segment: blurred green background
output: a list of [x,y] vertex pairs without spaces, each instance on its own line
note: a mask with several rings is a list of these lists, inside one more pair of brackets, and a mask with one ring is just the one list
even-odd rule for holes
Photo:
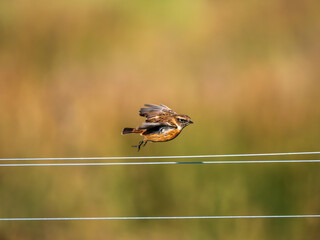
[[[320,131],[320,67],[320,1],[280,1],[276,0],[214,1],[205,0],[191,1],[135,1],[71,0],[65,1],[1,0],[0,5],[0,157],[77,157],[182,155],[319,151]],[[320,214],[319,164],[293,164],[233,165],[216,165],[99,167],[0,167],[0,217],[73,217],[235,215]],[[320,239],[320,219],[252,219],[245,220],[74,221],[60,222],[0,222],[0,240],[59,239],[291,239]],[[121,128],[138,126],[143,120],[137,113],[144,103],[166,104],[177,112],[190,115],[195,124],[186,128],[178,138],[168,143],[150,143],[138,153],[131,147],[141,139],[135,135],[120,136]],[[307,156],[280,158],[283,159],[307,159]],[[280,159],[266,157],[258,159]]]

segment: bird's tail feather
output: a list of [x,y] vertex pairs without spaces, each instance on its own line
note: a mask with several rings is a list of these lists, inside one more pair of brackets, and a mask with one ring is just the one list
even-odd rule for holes
[[135,133],[135,129],[133,128],[124,128],[122,132],[122,135],[126,134]]

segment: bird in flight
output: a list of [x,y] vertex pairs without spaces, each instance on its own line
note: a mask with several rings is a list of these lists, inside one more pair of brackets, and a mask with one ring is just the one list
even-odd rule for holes
[[139,115],[146,118],[145,122],[140,126],[136,128],[124,128],[121,135],[133,133],[137,133],[145,137],[138,144],[132,147],[137,147],[138,151],[140,150],[141,146],[145,146],[148,141],[155,142],[162,142],[169,141],[177,137],[184,128],[185,127],[193,123],[190,117],[182,114],[178,114],[172,110],[168,107],[162,104],[158,105],[145,104],[145,108],[140,108]]

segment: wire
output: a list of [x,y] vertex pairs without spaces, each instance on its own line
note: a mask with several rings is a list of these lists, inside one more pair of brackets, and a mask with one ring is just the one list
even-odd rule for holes
[[26,161],[53,160],[122,160],[143,159],[171,159],[192,158],[207,158],[228,157],[241,157],[262,156],[273,156],[294,155],[309,155],[320,154],[320,152],[291,152],[289,153],[271,153],[249,154],[238,154],[216,155],[200,155],[178,156],[152,156],[142,157],[144,156],[136,157],[75,157],[69,158],[65,157],[57,158],[4,158],[0,159],[0,161]]
[[252,219],[275,218],[319,218],[320,216],[320,215],[262,215],[258,216],[189,216],[155,217],[71,217],[59,218],[61,217],[53,218],[0,218],[0,221],[64,221],[69,220],[67,221],[74,220],[166,220],[189,219]]
[[99,163],[42,163],[12,164],[0,164],[0,167],[19,167],[40,166],[114,166],[137,165],[161,165],[184,164],[237,164],[260,163],[316,163],[320,162],[320,160],[254,160],[250,161],[209,161],[187,162],[127,162]]
[[[60,221],[83,220],[167,220],[190,219],[252,219],[275,218],[319,218],[320,215],[261,215],[259,216],[183,216],[161,217],[76,217],[54,218],[0,218],[0,221]],[[242,160],[244,161],[204,161],[182,162],[147,162],[103,163],[43,163],[13,164],[0,164],[0,167],[13,166],[87,166],[106,166],[111,165],[115,166],[126,165],[157,165],[180,164],[213,164],[232,163],[236,164],[245,163],[318,163],[320,160],[256,160],[248,161]],[[198,158],[234,157],[269,156],[294,155],[303,155],[320,154],[320,152],[292,152],[290,153],[273,153],[251,154],[241,154],[219,155],[202,155],[180,156],[162,156],[140,157],[89,157],[67,158],[2,158],[0,161],[22,161],[55,160],[119,160],[142,159],[165,159]]]

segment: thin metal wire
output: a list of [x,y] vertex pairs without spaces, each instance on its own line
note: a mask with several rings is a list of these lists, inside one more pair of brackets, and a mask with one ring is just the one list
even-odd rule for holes
[[[319,218],[320,215],[261,215],[259,216],[183,216],[161,217],[82,217],[50,218],[0,218],[0,221],[60,221],[83,220],[167,220],[190,219],[252,219],[275,218]],[[39,164],[35,163],[27,164],[0,164],[0,166],[73,166],[101,166],[114,165],[112,166],[121,165],[148,165],[183,164],[213,164],[232,163],[236,164],[243,163],[315,163],[320,162],[320,160],[254,160],[252,161],[207,161],[185,162],[148,162],[114,163],[43,163]],[[251,154],[241,154],[219,155],[205,155],[183,156],[164,156],[142,157],[97,157],[65,158],[6,158],[0,159],[0,161],[18,161],[51,160],[119,160],[142,159],[165,159],[188,158],[205,158],[228,157],[263,156],[297,155],[320,154],[320,152],[294,152],[290,153],[273,153]]]
[[189,219],[252,219],[275,218],[319,218],[320,216],[320,215],[262,215],[258,216],[175,216],[169,217],[171,216],[163,217],[81,217],[49,218],[0,218],[0,221],[59,221],[82,220],[166,220]]
[[150,156],[142,157],[144,156],[136,157],[74,157],[70,158],[66,157],[56,158],[4,158],[0,159],[0,161],[26,161],[53,160],[123,160],[144,159],[171,159],[192,158],[207,158],[228,157],[242,157],[263,156],[273,156],[294,155],[309,155],[320,154],[320,152],[291,152],[289,153],[271,153],[249,154],[238,154],[216,155],[200,155],[178,156]]
[[24,163],[18,164],[0,164],[0,167],[29,167],[34,166],[32,167],[39,166],[115,166],[138,165],[161,165],[184,164],[237,164],[260,163],[319,163],[320,161],[320,160],[251,160],[247,161],[213,161],[181,162],[124,162],[102,163],[32,163],[22,164]]

